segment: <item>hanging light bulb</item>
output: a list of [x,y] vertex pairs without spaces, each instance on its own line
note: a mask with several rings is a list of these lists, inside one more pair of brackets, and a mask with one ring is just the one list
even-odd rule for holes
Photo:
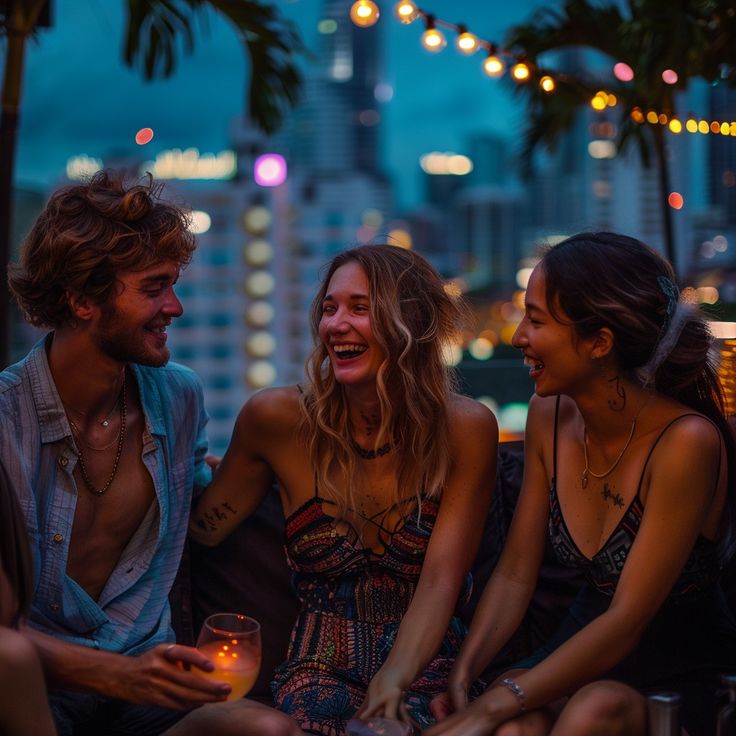
[[553,78],[549,75],[545,75],[539,79],[539,86],[544,92],[549,93],[553,92],[556,88],[556,84]]
[[466,55],[470,55],[476,52],[479,47],[479,42],[477,37],[473,34],[467,31],[466,27],[461,24],[458,28],[458,35],[456,39],[456,48],[462,53]]
[[531,72],[529,65],[522,61],[520,61],[513,65],[511,69],[511,74],[514,79],[518,82],[525,82],[529,79]]
[[418,18],[420,14],[416,4],[410,0],[404,0],[395,6],[395,12],[400,22],[404,24],[407,24],[411,23]]
[[500,57],[496,55],[497,51],[496,47],[492,45],[489,50],[489,54],[483,62],[483,69],[486,74],[492,78],[496,78],[500,76],[504,73],[505,67],[504,63]]
[[351,20],[356,26],[363,27],[369,27],[373,25],[378,21],[380,14],[379,8],[373,0],[357,0],[353,4],[350,10],[350,16]]
[[446,45],[446,40],[444,36],[435,26],[434,16],[428,15],[426,18],[426,29],[421,37],[421,42],[425,49],[431,52],[440,52]]

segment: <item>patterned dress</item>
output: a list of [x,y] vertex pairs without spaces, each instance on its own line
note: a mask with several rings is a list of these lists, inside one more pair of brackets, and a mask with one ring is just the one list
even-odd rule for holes
[[[379,555],[363,546],[355,529],[345,522],[337,522],[323,510],[325,500],[316,495],[286,519],[286,550],[289,563],[295,573],[295,586],[301,602],[301,611],[292,633],[287,659],[277,670],[272,687],[277,706],[296,720],[305,732],[330,736],[342,736],[346,722],[363,702],[368,684],[386,659],[393,644],[402,618],[410,603],[418,582],[427,546],[439,508],[437,501],[425,500],[390,534],[374,518],[366,521],[376,524],[382,532],[383,549]],[[437,655],[406,692],[405,702],[413,718],[424,727],[432,722],[428,706],[432,698],[446,689],[447,676],[466,631],[459,619],[453,617]]]

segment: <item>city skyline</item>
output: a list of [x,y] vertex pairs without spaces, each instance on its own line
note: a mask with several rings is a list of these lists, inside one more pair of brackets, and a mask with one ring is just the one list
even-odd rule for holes
[[[56,0],[53,5],[53,25],[28,46],[18,152],[17,185],[45,191],[62,177],[68,157],[84,154],[104,160],[135,155],[152,158],[163,149],[196,147],[203,152],[215,153],[231,146],[230,127],[243,114],[247,65],[240,43],[225,22],[210,13],[207,30],[198,28],[196,54],[182,59],[172,79],[145,84],[137,71],[124,68],[121,60],[122,4],[87,0]],[[402,26],[393,16],[393,2],[381,3],[383,13],[379,23],[382,45],[383,81],[392,91],[391,99],[379,104],[381,162],[396,192],[400,210],[413,207],[423,200],[419,156],[434,150],[465,152],[470,134],[491,133],[513,139],[511,131],[518,130],[524,107],[504,82],[489,79],[480,71],[481,54],[466,59],[449,46],[437,56],[424,51],[419,43],[420,25]],[[421,5],[452,22],[465,22],[482,37],[499,41],[510,24],[524,21],[539,4],[528,0],[512,8],[490,8],[468,0],[438,0]],[[318,57],[321,37],[317,30],[323,7],[323,0],[301,0],[275,3],[297,26],[307,47]],[[155,138],[144,147],[135,145],[134,135],[142,127],[152,127]]]

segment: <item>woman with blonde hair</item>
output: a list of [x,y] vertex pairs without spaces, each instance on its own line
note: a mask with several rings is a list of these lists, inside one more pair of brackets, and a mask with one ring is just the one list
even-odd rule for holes
[[274,479],[278,482],[286,523],[286,548],[301,606],[286,660],[277,670],[273,688],[277,707],[292,718],[293,730],[274,717],[272,731],[334,735],[344,734],[346,721],[356,715],[407,719],[423,727],[430,724],[429,701],[446,687],[446,678],[465,631],[455,614],[478,546],[495,476],[497,426],[491,411],[454,391],[453,371],[445,365],[445,350],[456,337],[464,315],[462,302],[448,294],[438,273],[418,254],[389,245],[366,245],[343,252],[333,259],[310,311],[316,346],[308,361],[306,384],[258,391],[242,408],[226,455],[193,516],[190,533],[199,543],[216,544],[256,508]]

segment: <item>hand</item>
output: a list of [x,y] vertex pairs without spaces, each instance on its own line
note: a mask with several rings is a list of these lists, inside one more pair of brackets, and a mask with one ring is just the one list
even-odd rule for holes
[[455,711],[448,691],[434,697],[430,703],[430,711],[435,720],[439,722],[452,715]]
[[409,715],[403,700],[404,696],[404,688],[398,678],[398,673],[381,668],[370,682],[364,701],[356,713],[354,717],[360,719],[366,719],[370,717],[378,717],[411,722]]
[[161,644],[139,656],[121,656],[121,671],[112,674],[113,691],[109,695],[132,703],[158,706],[178,710],[186,710],[207,703],[224,701],[231,690],[230,685],[201,677],[194,671],[188,671],[183,665],[193,666],[210,673],[214,668],[212,662],[195,648],[174,644]]

